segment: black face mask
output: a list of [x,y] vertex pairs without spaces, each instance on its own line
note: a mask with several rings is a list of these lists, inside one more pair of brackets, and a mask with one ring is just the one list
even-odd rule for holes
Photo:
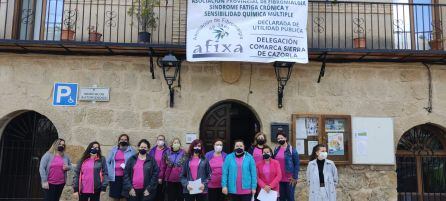
[[263,154],[263,159],[267,159],[271,158],[271,155],[269,154]]
[[139,152],[141,155],[145,155],[147,152],[147,150],[145,149],[140,149]]
[[264,145],[266,141],[263,139],[257,139],[257,144],[260,145]]
[[94,148],[90,149],[90,154],[94,154],[93,155],[98,153],[98,149]]
[[199,149],[194,149],[194,153],[198,154],[201,153],[201,149],[197,148]]
[[244,152],[245,151],[241,148],[237,148],[236,150],[235,148],[236,156],[243,156]]
[[277,142],[281,145],[284,145],[286,141],[284,140],[280,140]]
[[65,149],[65,147],[61,145],[62,146],[58,146],[57,149],[59,152],[63,152]]
[[119,144],[121,147],[125,147],[128,146],[128,142],[124,141],[120,141],[122,142],[119,142]]

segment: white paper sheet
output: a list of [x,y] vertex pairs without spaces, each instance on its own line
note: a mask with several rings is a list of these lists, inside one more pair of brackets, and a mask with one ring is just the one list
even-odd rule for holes
[[305,121],[305,118],[298,118],[296,121],[296,135],[297,139],[307,139],[307,133]]
[[258,200],[263,201],[273,201],[277,200],[278,195],[277,191],[274,191],[272,190],[268,193],[263,189],[262,188],[257,198]]
[[359,132],[355,134],[356,140],[356,153],[359,155],[363,156],[367,156],[368,154],[368,139],[367,132]]
[[308,141],[308,148],[307,146],[308,150],[308,155],[310,156],[312,153],[313,148],[320,143],[317,141]]
[[305,154],[305,140],[296,140],[296,148],[299,155],[301,155]]
[[198,194],[203,192],[203,191],[199,189],[202,184],[201,179],[202,178],[198,179],[194,181],[189,181],[188,186],[189,184],[192,188],[193,189],[189,191],[189,194]]

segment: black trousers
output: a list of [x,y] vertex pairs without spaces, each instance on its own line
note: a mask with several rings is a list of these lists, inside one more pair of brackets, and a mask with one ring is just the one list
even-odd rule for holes
[[222,188],[209,188],[208,191],[208,197],[210,201],[225,201],[225,197],[223,193],[222,192]]
[[208,201],[208,194],[196,194],[192,195],[188,194],[185,194],[185,201]]
[[230,200],[233,201],[251,201],[252,197],[252,194],[243,195],[231,194],[230,195]]
[[183,193],[183,188],[181,182],[166,182],[165,191],[166,192],[165,196],[167,196],[167,200],[170,201],[184,201]]
[[155,200],[158,201],[164,201],[164,193],[163,184],[158,184],[157,189]]
[[144,196],[144,193],[145,189],[136,189],[135,192],[136,196],[129,196],[128,201],[151,201],[153,200],[153,196]]
[[100,201],[100,192],[97,192],[93,194],[83,194],[79,193],[79,201]]
[[47,184],[49,185],[49,189],[44,189],[44,197],[45,201],[59,201],[60,198],[65,184],[54,185],[52,184]]

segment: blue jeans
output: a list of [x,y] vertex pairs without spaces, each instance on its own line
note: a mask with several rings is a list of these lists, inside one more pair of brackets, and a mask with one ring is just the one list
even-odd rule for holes
[[292,185],[288,182],[280,182],[280,193],[279,191],[280,196],[279,200],[282,201],[294,201],[295,185]]

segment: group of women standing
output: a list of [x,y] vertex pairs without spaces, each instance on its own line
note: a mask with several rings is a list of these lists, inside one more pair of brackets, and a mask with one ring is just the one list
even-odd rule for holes
[[[267,139],[265,134],[259,132],[255,137],[253,146],[248,149],[242,140],[236,140],[231,153],[222,152],[224,144],[222,140],[217,140],[213,143],[214,149],[206,153],[204,149],[204,144],[199,140],[194,140],[187,149],[183,149],[180,138],[173,138],[168,145],[164,135],[158,135],[156,145],[152,148],[147,140],[143,139],[138,142],[136,150],[130,146],[129,136],[125,134],[119,136],[117,145],[112,148],[107,157],[102,156],[101,148],[99,142],[91,142],[87,147],[74,171],[73,185],[74,195],[81,201],[98,201],[109,185],[109,196],[115,201],[125,200],[134,201],[223,201],[229,198],[233,201],[254,201],[261,190],[268,192],[273,190],[278,192],[277,200],[284,201],[294,201],[294,193],[299,171],[299,156],[296,150],[288,143],[287,136],[279,131],[276,138],[279,145],[274,149],[266,145]],[[310,201],[328,201],[336,200],[337,171],[333,162],[327,159],[326,149],[324,145],[319,145],[313,148],[312,159],[307,168],[307,181],[310,185]],[[64,139],[57,139],[49,150],[42,158],[40,166],[40,173],[46,201],[59,200],[63,188],[66,182],[66,172],[72,169],[70,159],[64,154],[65,144]],[[195,187],[191,182],[199,180],[198,192],[192,193]]]

